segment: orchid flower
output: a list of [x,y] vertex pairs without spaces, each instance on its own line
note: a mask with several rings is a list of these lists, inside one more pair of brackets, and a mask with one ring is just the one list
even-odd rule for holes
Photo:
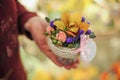
[[67,31],[67,34],[74,36],[76,35],[74,34],[78,32],[78,30],[83,30],[85,32],[88,30],[89,26],[89,24],[85,22],[81,22],[82,20],[82,15],[81,17],[80,13],[77,12],[72,14],[67,13],[63,13],[61,17],[61,20],[54,21],[54,25],[59,29],[61,30],[65,30],[67,27],[66,33]]

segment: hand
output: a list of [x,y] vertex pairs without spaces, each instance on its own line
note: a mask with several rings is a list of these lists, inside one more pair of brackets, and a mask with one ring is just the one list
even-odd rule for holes
[[25,27],[25,29],[31,33],[32,37],[38,46],[48,58],[52,60],[55,64],[61,67],[63,66],[67,69],[76,68],[79,63],[79,60],[75,61],[72,65],[65,65],[61,64],[58,60],[58,56],[57,56],[53,53],[51,51],[48,46],[47,42],[46,37],[43,33],[44,33],[48,24],[43,20],[41,18],[37,17],[34,17],[30,19],[26,22]]

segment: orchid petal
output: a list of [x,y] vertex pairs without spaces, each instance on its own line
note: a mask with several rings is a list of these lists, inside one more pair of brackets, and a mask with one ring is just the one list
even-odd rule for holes
[[58,29],[64,30],[65,28],[65,24],[61,21],[55,21],[54,24]]
[[67,26],[69,25],[69,20],[70,14],[68,13],[63,13],[61,17],[61,21]]
[[87,31],[90,25],[85,22],[81,22],[80,26],[79,24],[80,30],[83,30],[85,33]]
[[72,27],[67,29],[72,32],[77,33],[79,29],[79,27]]
[[74,23],[74,22],[78,24],[79,25],[80,25],[82,18],[79,12],[78,12],[71,14],[71,15],[69,19],[70,23]]

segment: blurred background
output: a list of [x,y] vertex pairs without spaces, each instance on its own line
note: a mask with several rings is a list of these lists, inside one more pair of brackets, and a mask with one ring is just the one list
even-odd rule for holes
[[97,37],[96,37],[95,41],[97,45],[97,53],[93,61],[87,65],[83,64],[79,64],[78,69],[66,70],[64,68],[60,68],[50,61],[38,48],[34,42],[28,39],[24,36],[19,36],[20,46],[21,56],[23,64],[27,73],[28,79],[29,80],[120,80],[120,0],[19,0],[20,3],[26,7],[29,11],[33,11],[43,18],[47,16],[51,19],[58,18],[60,17],[61,13],[66,12],[74,12],[79,11],[86,19],[88,21],[91,23],[91,28],[95,33]]

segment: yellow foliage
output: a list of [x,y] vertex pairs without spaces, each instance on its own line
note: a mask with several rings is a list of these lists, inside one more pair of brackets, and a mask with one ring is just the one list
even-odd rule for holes
[[91,80],[96,76],[98,75],[98,69],[97,68],[93,66],[89,66],[88,68],[78,68],[74,70],[64,72],[63,74],[62,72],[58,79],[59,80]]
[[53,76],[49,73],[42,70],[37,69],[32,79],[33,80],[52,80],[53,78]]

